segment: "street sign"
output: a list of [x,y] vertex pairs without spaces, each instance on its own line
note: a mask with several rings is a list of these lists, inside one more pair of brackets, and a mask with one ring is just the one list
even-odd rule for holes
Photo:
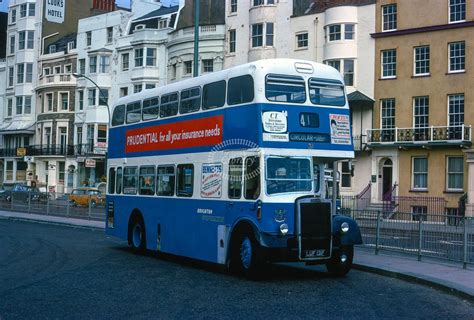
[[47,21],[60,24],[64,22],[65,10],[65,0],[47,0],[46,3],[45,13],[46,19]]

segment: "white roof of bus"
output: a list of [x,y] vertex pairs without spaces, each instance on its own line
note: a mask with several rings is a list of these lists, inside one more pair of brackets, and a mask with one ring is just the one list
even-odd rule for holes
[[[203,85],[202,79],[205,77],[207,83],[230,78],[238,75],[253,74],[256,72],[269,73],[265,70],[271,68],[271,73],[290,74],[298,74],[304,76],[309,76],[326,79],[337,80],[343,83],[343,79],[340,73],[334,68],[327,65],[311,61],[291,59],[265,59],[241,65],[188,79],[151,89],[142,90],[141,92],[126,96],[118,99],[114,106],[125,104],[158,96],[163,94],[175,92],[187,88],[191,88],[196,86]],[[309,73],[305,72],[301,73],[297,72],[295,65],[298,63],[312,66],[313,72]]]

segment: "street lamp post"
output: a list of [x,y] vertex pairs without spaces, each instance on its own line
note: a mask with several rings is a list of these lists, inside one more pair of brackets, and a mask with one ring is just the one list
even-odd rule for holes
[[[74,72],[72,75],[77,78],[84,78],[88,80],[92,83],[93,83],[95,87],[99,90],[99,106],[100,104],[100,100],[101,96],[106,105],[108,117],[107,127],[107,131],[109,128],[111,119],[110,110],[107,99],[98,84],[86,75]],[[105,173],[107,176],[107,167],[108,149],[108,145],[105,154],[105,161],[104,165],[105,169]]]

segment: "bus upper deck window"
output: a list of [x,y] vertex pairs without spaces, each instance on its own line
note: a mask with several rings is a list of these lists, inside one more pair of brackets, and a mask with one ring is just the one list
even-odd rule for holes
[[200,108],[201,98],[200,87],[196,87],[196,88],[187,89],[181,91],[180,105],[179,110],[180,114],[184,114],[198,111]]
[[275,74],[269,74],[266,76],[265,93],[267,100],[275,102],[280,102],[303,103],[306,101],[306,92],[305,83],[303,78],[299,76],[295,76]]
[[177,115],[178,111],[178,93],[175,93],[177,92],[165,95],[164,94],[161,98],[160,117],[168,117],[172,116]]
[[122,125],[124,123],[125,117],[125,105],[118,105],[120,106],[116,106],[113,112],[112,121],[112,126]]
[[251,200],[257,199],[260,194],[260,174],[259,157],[251,156],[253,157],[247,157],[245,161],[245,178],[246,176],[245,183],[245,198],[248,199],[253,199]]
[[203,110],[223,107],[225,103],[226,89],[226,84],[225,80],[215,82],[204,85],[203,89],[202,100],[202,106]]
[[141,102],[137,101],[129,104],[127,104],[126,121],[127,124],[131,123],[135,123],[140,121],[141,119]]
[[143,105],[142,118],[144,120],[150,120],[158,118],[159,112],[159,98],[158,97],[149,99],[143,101]]
[[344,106],[345,104],[344,87],[342,83],[336,80],[325,79],[311,78],[309,81],[309,87],[310,99],[312,103],[317,105],[340,106]]
[[251,75],[244,75],[229,79],[228,83],[227,104],[229,105],[233,105],[252,102],[254,98],[254,83],[253,79]]

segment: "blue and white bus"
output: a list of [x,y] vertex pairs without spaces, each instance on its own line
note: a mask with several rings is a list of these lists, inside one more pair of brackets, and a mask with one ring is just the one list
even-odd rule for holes
[[352,267],[353,245],[362,243],[358,225],[351,218],[333,214],[331,199],[326,199],[324,164],[354,157],[348,106],[342,78],[336,70],[328,66],[312,62],[286,59],[269,59],[255,62],[141,92],[119,99],[113,109],[109,133],[108,182],[106,205],[106,233],[126,240],[135,250],[153,250],[225,265],[246,275],[255,275],[266,262],[297,261],[309,264],[325,264],[330,272],[344,276]]

